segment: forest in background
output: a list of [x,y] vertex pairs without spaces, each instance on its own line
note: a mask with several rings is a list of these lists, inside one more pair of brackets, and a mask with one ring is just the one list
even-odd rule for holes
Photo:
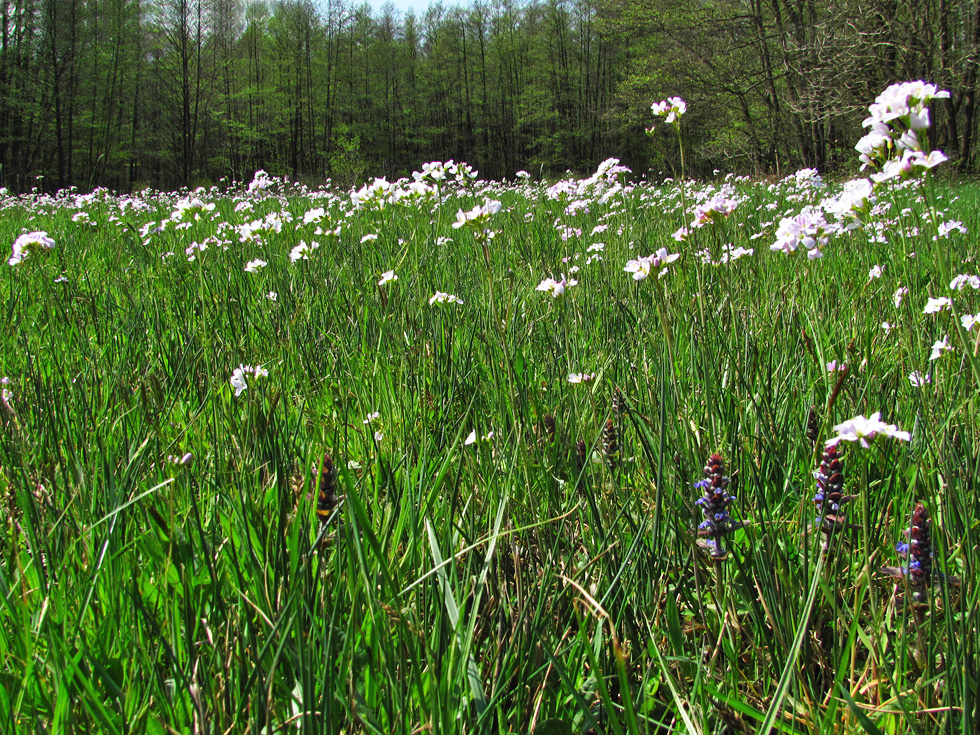
[[856,167],[855,145],[869,101],[895,80],[927,79],[952,92],[934,111],[932,144],[943,149],[963,174],[977,171],[977,68],[980,51],[980,4],[973,0],[535,0],[476,0],[462,5],[434,4],[419,16],[337,0],[0,0],[0,184],[13,190],[106,187],[123,191],[145,187],[170,188],[249,179],[257,168],[305,182],[350,185],[370,175],[402,176],[429,160],[466,160],[485,177],[511,177],[521,168],[536,176],[593,169],[598,161],[614,155],[638,173],[677,173],[677,142],[668,125],[649,136],[651,103],[670,95],[683,96],[690,107],[683,121],[688,172],[705,176],[715,170],[778,175],[806,166],[830,172]]

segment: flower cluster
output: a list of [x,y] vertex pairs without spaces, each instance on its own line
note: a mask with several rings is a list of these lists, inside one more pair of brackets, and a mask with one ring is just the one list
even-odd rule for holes
[[665,248],[661,247],[655,254],[628,261],[623,270],[628,273],[632,273],[633,280],[642,280],[648,277],[655,270],[660,268],[659,278],[667,274],[667,265],[675,261],[679,258],[679,254],[670,254]]
[[260,366],[253,366],[240,364],[233,372],[229,382],[234,390],[236,398],[249,387],[249,382],[256,382],[260,379],[268,376],[268,370]]
[[682,98],[675,96],[659,102],[651,104],[651,111],[654,116],[659,117],[664,117],[666,122],[673,125],[678,125],[680,117],[685,113],[687,108],[686,103]]
[[720,192],[704,203],[694,206],[694,219],[689,226],[693,229],[697,229],[711,223],[719,221],[730,216],[737,206],[738,202],[728,197],[724,192]]
[[464,162],[456,163],[452,160],[444,162],[436,161],[423,164],[422,170],[413,172],[413,179],[418,183],[430,183],[435,186],[439,186],[443,182],[452,181],[461,186],[465,186],[477,178],[478,174],[470,165]]
[[754,249],[735,246],[730,243],[726,243],[721,246],[721,251],[717,260],[714,259],[712,252],[708,249],[701,250],[697,254],[701,261],[706,265],[718,266],[727,264],[744,257],[750,256],[754,254]]
[[[595,173],[588,178],[580,182],[576,188],[576,193],[581,196],[588,194],[601,197],[600,202],[605,203],[613,195],[623,189],[620,180],[623,175],[633,173],[631,169],[621,164],[619,158],[609,158],[600,163]],[[581,203],[587,205],[587,201]]]
[[170,219],[176,222],[187,220],[199,221],[206,213],[215,211],[216,205],[213,201],[206,203],[197,197],[180,199],[176,204],[175,208],[171,214]]
[[840,449],[835,446],[825,447],[819,468],[814,472],[817,488],[813,501],[817,511],[817,522],[825,536],[825,549],[830,536],[840,529],[847,527],[846,513],[842,507],[852,501],[855,497],[843,495],[844,480]]
[[770,250],[779,250],[785,253],[793,253],[801,244],[807,251],[808,258],[812,260],[821,258],[823,254],[822,250],[827,244],[831,235],[835,233],[836,227],[826,221],[823,211],[813,207],[806,207],[797,216],[782,218],[776,233],[776,242],[770,246]]
[[810,406],[808,413],[806,425],[804,433],[808,440],[815,443],[819,435],[820,425],[820,419],[817,412],[816,406]]
[[248,187],[248,191],[251,195],[265,190],[271,187],[275,184],[275,180],[270,178],[268,174],[263,170],[256,171],[253,178]]
[[13,410],[11,403],[13,396],[12,391],[7,387],[11,381],[9,377],[4,376],[0,380],[0,401],[3,405],[3,407],[12,412]]
[[871,178],[879,182],[898,177],[906,178],[920,171],[928,170],[947,160],[941,151],[928,152],[924,149],[925,135],[921,133],[930,126],[929,103],[934,99],[949,98],[949,91],[939,90],[936,85],[920,81],[894,84],[885,89],[869,108],[870,116],[861,124],[870,130],[855,146],[862,164],[862,170],[868,166],[881,170]]
[[910,383],[913,387],[920,388],[924,387],[932,382],[932,380],[929,374],[924,375],[918,371],[914,371],[909,374],[908,379]]
[[454,295],[438,291],[436,291],[434,295],[429,300],[429,305],[442,304],[455,304],[462,305],[464,300]]
[[269,212],[264,219],[258,219],[241,225],[236,229],[240,242],[245,243],[254,242],[264,235],[277,234],[281,232],[283,224],[283,218],[278,212]]
[[928,601],[927,594],[932,581],[933,552],[931,536],[931,519],[924,503],[918,502],[913,511],[910,528],[905,531],[908,541],[898,543],[895,548],[899,556],[907,562],[900,568],[901,573],[907,580],[912,597],[913,605],[925,605]]
[[610,198],[623,191],[623,186],[620,180],[624,175],[633,172],[628,167],[621,165],[619,158],[609,158],[600,163],[596,170],[590,177],[581,180],[563,179],[548,187],[545,193],[549,200],[563,200],[576,197],[578,203],[573,202],[569,205],[571,211],[566,210],[566,214],[573,215],[577,212],[587,208],[589,202],[582,198],[593,197],[599,197],[599,203],[607,203]]
[[166,459],[166,463],[173,468],[186,468],[191,466],[194,461],[194,456],[192,453],[188,452],[180,456],[169,454]]
[[325,209],[322,207],[309,209],[304,215],[303,220],[303,226],[318,223],[325,217],[326,213]]
[[[929,360],[932,361],[936,360],[943,356],[947,352],[951,351],[955,348],[949,344],[949,339],[948,335],[944,335],[942,339],[934,342],[931,349]],[[964,327],[966,327],[966,322],[964,322]]]
[[950,290],[962,291],[968,286],[975,290],[980,290],[980,277],[968,274],[959,274],[953,278],[949,285]]
[[904,299],[909,293],[909,289],[903,286],[899,286],[894,293],[892,297],[893,304],[896,309],[900,308],[901,304]]
[[948,297],[942,297],[934,298],[930,297],[928,300],[926,305],[923,310],[923,314],[930,314],[937,313],[944,310],[949,310],[952,306],[952,300]]
[[872,182],[866,178],[862,178],[849,181],[844,184],[842,192],[835,197],[823,201],[821,205],[824,210],[836,217],[838,227],[845,233],[861,227],[869,216],[872,205],[875,201]]
[[695,488],[702,490],[704,495],[695,502],[701,507],[704,519],[698,528],[699,535],[707,537],[707,545],[714,559],[721,561],[728,557],[723,545],[724,538],[742,525],[731,522],[728,506],[737,498],[726,491],[731,479],[726,476],[723,458],[717,452],[708,458],[704,471],[705,479],[695,483]]
[[380,210],[394,201],[392,194],[392,184],[383,178],[375,178],[370,185],[366,184],[357,191],[351,194],[351,201],[355,209],[375,209]]
[[321,245],[315,241],[308,242],[301,240],[290,252],[289,257],[291,262],[296,262],[300,260],[309,260],[309,256]]
[[859,415],[833,427],[838,435],[826,441],[826,447],[836,446],[840,441],[859,442],[863,448],[869,448],[872,441],[879,436],[884,436],[906,441],[912,440],[909,432],[899,430],[896,425],[887,424],[881,421],[880,412],[876,412],[867,418],[863,415]]
[[489,221],[490,217],[500,211],[502,205],[500,201],[486,199],[482,205],[477,205],[472,209],[468,211],[458,210],[456,221],[451,224],[454,229],[458,229],[464,226],[479,230]]
[[51,250],[55,247],[55,241],[44,231],[38,231],[23,234],[16,238],[13,244],[11,257],[8,260],[8,264],[12,266],[20,263],[30,257]]
[[549,293],[552,297],[557,299],[564,295],[567,289],[578,284],[578,281],[574,279],[568,279],[562,274],[561,280],[557,281],[551,278],[547,278],[541,281],[535,290]]

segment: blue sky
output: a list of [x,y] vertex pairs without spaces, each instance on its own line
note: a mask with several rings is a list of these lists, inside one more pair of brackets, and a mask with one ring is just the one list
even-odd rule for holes
[[[415,11],[416,16],[421,17],[430,4],[430,0],[389,0],[395,9],[403,14],[411,9]],[[368,0],[372,8],[377,11],[385,4],[385,0]]]

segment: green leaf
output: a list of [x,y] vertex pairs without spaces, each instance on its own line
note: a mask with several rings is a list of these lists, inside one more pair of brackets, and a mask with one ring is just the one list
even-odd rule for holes
[[558,718],[553,718],[544,721],[538,724],[533,731],[534,735],[572,735],[573,730],[571,722]]

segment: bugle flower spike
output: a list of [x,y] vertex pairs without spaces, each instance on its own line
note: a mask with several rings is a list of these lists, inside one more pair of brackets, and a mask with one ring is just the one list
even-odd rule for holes
[[931,534],[931,519],[924,503],[918,502],[913,511],[910,528],[905,531],[909,541],[896,544],[896,551],[907,563],[901,567],[901,571],[906,578],[912,599],[912,604],[916,606],[928,604],[928,591],[932,581],[933,552]]
[[715,453],[708,458],[704,471],[705,479],[695,483],[695,487],[703,491],[703,496],[695,502],[701,507],[704,519],[698,528],[699,535],[708,538],[703,545],[709,550],[714,560],[719,561],[726,560],[728,553],[723,546],[724,537],[743,526],[742,522],[732,522],[727,508],[737,498],[726,491],[731,479],[725,473],[724,461],[720,454]]
[[825,447],[820,466],[814,473],[817,487],[813,501],[817,511],[816,526],[820,528],[825,537],[824,548],[828,547],[830,538],[836,531],[850,527],[844,506],[856,497],[852,495],[843,495],[844,481],[841,451],[835,446]]
[[332,459],[329,454],[325,452],[319,465],[313,469],[312,478],[314,486],[317,490],[317,499],[316,514],[322,524],[326,524],[339,502],[339,498],[336,493],[336,471],[333,465]]

